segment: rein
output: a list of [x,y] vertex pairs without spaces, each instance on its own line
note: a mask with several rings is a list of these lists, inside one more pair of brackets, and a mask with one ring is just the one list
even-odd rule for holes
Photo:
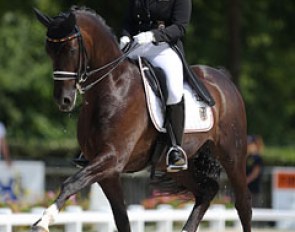
[[[62,43],[67,42],[74,39],[78,39],[79,45],[79,51],[78,72],[65,71],[57,70],[53,71],[53,80],[76,80],[76,87],[81,95],[83,94],[109,75],[126,59],[128,55],[138,44],[130,44],[127,51],[122,55],[114,60],[98,68],[88,71],[89,66],[88,65],[88,58],[86,50],[84,45],[83,38],[79,29],[76,25],[76,32],[72,35],[58,39],[46,37],[48,42],[57,43]],[[97,73],[105,70],[110,69],[106,73],[99,77],[94,81],[86,85],[82,86],[88,78]],[[82,60],[81,58],[82,55]]]

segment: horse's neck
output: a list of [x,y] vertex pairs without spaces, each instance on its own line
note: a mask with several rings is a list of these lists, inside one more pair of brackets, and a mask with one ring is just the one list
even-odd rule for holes
[[95,46],[94,47],[95,51],[94,49],[93,54],[90,60],[90,66],[94,67],[93,68],[93,69],[97,69],[109,64],[110,63],[120,57],[122,54],[119,49],[118,49],[116,44],[112,41],[105,45],[103,44]]
[[[106,87],[113,91],[115,91],[115,87],[120,88],[125,84],[129,83],[128,79],[124,80],[123,76],[126,76],[130,70],[131,63],[121,59],[124,55],[120,49],[115,39],[111,33],[107,31],[104,32],[96,33],[96,35],[93,35],[92,42],[92,55],[89,63],[91,64],[90,69],[99,69],[103,67],[107,67],[99,72],[97,76],[103,76],[109,72],[109,74],[104,78],[103,83],[110,86]],[[120,79],[121,84],[115,84]]]
[[122,53],[117,44],[117,43],[112,35],[108,32],[102,32],[98,33],[95,33],[95,35],[89,35],[93,37],[91,43],[92,45],[90,61],[90,67],[91,65],[93,69],[95,69],[99,68],[113,61],[123,54]]
[[[138,79],[134,77],[139,74],[134,71],[136,66],[126,61],[124,61],[118,65],[111,66],[99,72],[90,78],[91,83],[107,73],[105,78],[96,84],[93,89],[85,94],[85,103],[92,102],[92,107],[98,107],[98,105],[103,105],[102,108],[107,104],[122,104],[122,101],[128,101],[130,93],[129,89],[137,85],[138,87]],[[89,54],[89,65],[91,70],[98,69],[114,61],[123,55],[114,37],[104,24],[94,25],[91,28],[84,25],[86,21],[84,21],[82,27],[85,28],[84,34],[87,53]],[[109,70],[111,73],[107,74]],[[111,69],[115,66],[114,70]]]
[[[117,126],[116,122],[119,116],[123,118],[129,118],[130,110],[131,109],[135,108],[134,105],[144,101],[144,95],[135,95],[139,88],[140,90],[141,83],[140,78],[136,78],[133,74],[134,67],[126,62],[121,65],[111,74],[89,91],[85,93],[83,102],[79,116],[79,128],[84,128],[78,131],[78,137],[81,144],[85,144],[85,138],[89,138],[94,132],[94,128],[113,128]],[[103,129],[99,132],[94,133],[106,133]],[[124,123],[124,120],[120,121]]]

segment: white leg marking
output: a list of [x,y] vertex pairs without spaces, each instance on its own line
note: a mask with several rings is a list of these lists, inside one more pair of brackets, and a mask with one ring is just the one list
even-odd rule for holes
[[40,221],[37,225],[43,228],[48,231],[50,231],[49,230],[48,226],[54,223],[59,212],[58,208],[57,208],[56,204],[52,204],[51,206],[46,209],[43,213],[43,215]]

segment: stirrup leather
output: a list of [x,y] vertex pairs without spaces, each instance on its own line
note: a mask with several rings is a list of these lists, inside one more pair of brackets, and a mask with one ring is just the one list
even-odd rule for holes
[[[182,147],[175,145],[177,146],[171,146],[166,155],[166,161],[167,171],[170,172],[176,172],[184,170],[187,170],[188,166],[188,161],[186,153],[183,149]],[[180,152],[179,151],[183,154],[185,160],[185,164],[180,166],[178,165],[173,165],[169,164],[169,159],[171,152],[173,152],[174,151]]]

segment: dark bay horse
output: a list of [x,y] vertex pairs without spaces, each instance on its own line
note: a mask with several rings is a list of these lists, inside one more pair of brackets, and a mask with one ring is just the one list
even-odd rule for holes
[[[62,184],[60,193],[54,204],[47,208],[42,217],[32,227],[33,232],[49,231],[48,227],[54,220],[68,198],[85,187],[97,182],[102,188],[111,205],[115,221],[119,232],[130,232],[129,220],[124,202],[120,177],[121,173],[140,171],[150,165],[150,157],[157,138],[158,133],[151,123],[147,109],[143,84],[138,67],[127,59],[118,46],[117,40],[100,16],[89,9],[73,9],[69,12],[63,13],[55,17],[49,17],[35,9],[38,20],[47,28],[46,50],[53,62],[54,86],[54,98],[61,111],[69,111],[74,108],[77,90],[83,93],[83,99],[78,122],[78,140],[81,150],[89,161],[88,165],[69,178]],[[251,198],[247,188],[245,168],[246,156],[246,119],[244,105],[242,98],[226,72],[206,66],[193,66],[193,70],[197,73],[212,95],[216,102],[213,108],[214,122],[214,127],[208,132],[185,134],[183,146],[188,156],[188,170],[175,173],[165,173],[181,187],[193,193],[195,197],[195,204],[189,217],[183,228],[183,232],[195,232],[202,218],[218,190],[218,171],[214,170],[217,166],[216,162],[220,163],[225,170],[235,192],[235,205],[241,220],[244,232],[251,232]],[[165,170],[165,158],[161,158],[157,166],[157,170]]]

